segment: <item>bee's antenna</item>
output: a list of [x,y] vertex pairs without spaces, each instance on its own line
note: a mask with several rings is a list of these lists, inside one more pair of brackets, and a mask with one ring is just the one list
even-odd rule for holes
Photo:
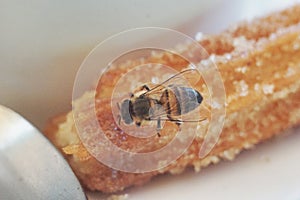
[[[181,124],[181,123],[188,122],[201,122],[207,120],[207,118],[205,118],[197,120],[185,120],[175,119],[171,119],[167,118],[167,119],[160,118],[160,121],[169,121]],[[159,119],[154,118],[153,119],[149,119],[149,121],[156,121]]]

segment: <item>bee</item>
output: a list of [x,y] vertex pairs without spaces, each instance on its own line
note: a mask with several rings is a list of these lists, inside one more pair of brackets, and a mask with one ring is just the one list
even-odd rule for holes
[[[181,116],[190,112],[196,109],[200,105],[203,100],[202,94],[193,88],[185,86],[178,84],[180,76],[190,73],[194,73],[195,69],[187,69],[176,74],[172,76],[165,81],[151,88],[146,85],[141,86],[135,93],[131,93],[130,98],[126,99],[122,101],[121,105],[118,105],[120,111],[119,118],[119,124],[121,123],[121,119],[127,126],[134,123],[139,127],[145,121],[157,121],[157,134],[160,138],[161,125],[161,121],[170,121],[175,123],[179,126],[186,121],[181,120]],[[188,122],[198,122],[203,120],[191,121]]]

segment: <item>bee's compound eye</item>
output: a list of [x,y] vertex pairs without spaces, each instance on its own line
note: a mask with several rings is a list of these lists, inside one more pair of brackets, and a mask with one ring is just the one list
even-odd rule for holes
[[127,99],[123,101],[121,105],[121,117],[123,120],[125,124],[131,124],[133,123],[133,119],[132,119],[130,111],[131,111],[131,103],[129,99]]

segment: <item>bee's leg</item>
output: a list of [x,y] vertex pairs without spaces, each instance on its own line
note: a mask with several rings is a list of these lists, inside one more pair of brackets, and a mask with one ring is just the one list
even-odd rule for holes
[[156,105],[160,105],[161,108],[162,102],[160,100],[154,99],[152,100],[154,101]]
[[175,122],[176,126],[177,125],[179,129],[179,131],[181,131],[181,127],[182,121],[177,119],[172,118],[170,115],[167,115],[167,117],[168,117],[170,121]]
[[162,136],[160,135],[161,127],[161,121],[160,116],[157,121],[157,133],[158,137]]
[[181,126],[182,122],[181,121],[177,121],[175,122],[178,127],[179,131],[181,131]]
[[147,85],[143,85],[142,88],[142,90],[145,89],[148,91],[150,91],[150,89]]
[[141,126],[141,122],[136,122],[136,124],[135,122],[136,126],[140,127]]

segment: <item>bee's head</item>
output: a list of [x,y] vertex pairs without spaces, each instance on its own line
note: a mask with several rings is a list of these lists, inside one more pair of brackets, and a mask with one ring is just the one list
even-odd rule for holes
[[122,118],[125,124],[129,124],[133,123],[133,120],[130,112],[131,108],[132,104],[131,106],[131,101],[129,99],[125,99],[122,103],[120,109],[121,118]]

